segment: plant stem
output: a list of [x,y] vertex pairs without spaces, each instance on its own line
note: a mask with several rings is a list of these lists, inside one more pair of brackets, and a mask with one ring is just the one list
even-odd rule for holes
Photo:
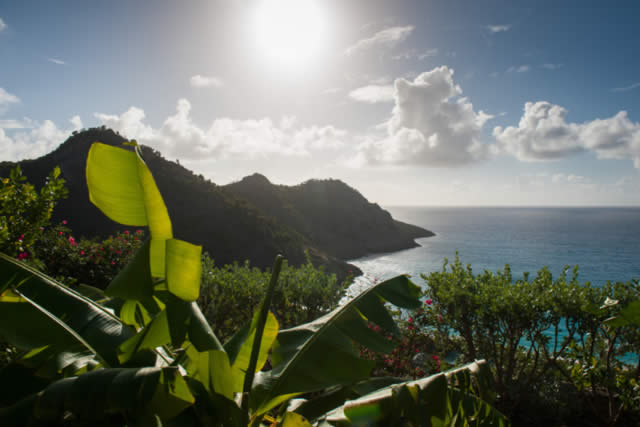
[[261,306],[255,335],[254,339],[248,368],[245,375],[243,387],[243,394],[241,406],[247,422],[249,419],[248,407],[249,403],[249,394],[254,379],[257,362],[259,354],[262,337],[269,309],[284,257],[277,255],[275,259],[271,277],[264,299]]

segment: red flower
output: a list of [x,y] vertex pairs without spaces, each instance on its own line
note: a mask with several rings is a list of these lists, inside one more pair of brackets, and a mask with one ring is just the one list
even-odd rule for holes
[[18,255],[17,259],[19,260],[23,260],[28,258],[29,256],[30,255],[26,252],[22,252]]
[[115,265],[116,264],[115,261],[111,261],[111,265]]
[[427,299],[425,302],[425,304],[430,305],[432,305],[432,299]]
[[136,229],[136,234],[142,234],[143,232],[143,230],[139,229],[137,231]]
[[69,236],[68,240],[69,242],[72,246],[76,246],[77,244],[74,238],[72,237],[74,236]]
[[443,321],[443,317],[440,315],[442,314],[438,314],[438,321],[441,322]]
[[67,220],[63,220],[62,223],[64,225],[66,225],[68,223]]
[[83,251],[82,249],[80,252],[80,255],[84,255],[85,253],[84,249]]
[[129,235],[129,231],[127,230],[125,230],[124,233],[125,235]]
[[413,321],[412,317],[409,317],[408,320],[409,323],[412,323]]
[[63,231],[59,231],[58,235],[59,233],[59,235],[63,235]]

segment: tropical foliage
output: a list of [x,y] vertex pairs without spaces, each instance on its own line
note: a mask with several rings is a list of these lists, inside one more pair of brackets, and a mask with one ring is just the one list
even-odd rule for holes
[[379,424],[447,425],[473,422],[479,425],[505,425],[506,419],[489,405],[491,394],[484,362],[474,362],[453,371],[410,382],[395,378],[370,378],[374,362],[359,357],[359,347],[390,353],[394,343],[368,327],[370,322],[395,335],[400,332],[385,304],[389,303],[408,310],[420,307],[420,289],[403,275],[375,285],[347,303],[314,320],[283,330],[270,310],[283,261],[277,257],[265,295],[251,321],[222,345],[195,302],[199,298],[202,268],[200,247],[174,238],[170,217],[152,176],[134,143],[131,151],[97,143],[92,146],[87,161],[87,180],[91,201],[110,218],[126,226],[149,227],[150,237],[102,293],[96,288],[71,289],[12,256],[0,255],[0,334],[26,353],[0,372],[2,383],[16,386],[3,388],[0,398],[0,425],[53,425],[61,423],[87,425],[273,425],[346,425]]
[[[482,358],[488,360],[498,400],[495,404],[519,425],[590,425],[638,424],[640,412],[639,386],[640,370],[640,305],[638,301],[640,286],[637,282],[606,284],[601,287],[579,284],[577,267],[569,277],[568,268],[555,280],[547,269],[540,270],[535,277],[514,280],[508,265],[497,273],[486,271],[476,274],[456,257],[452,264],[445,263],[442,271],[422,276],[426,283],[424,305],[404,320],[409,333],[406,338],[408,345],[451,362],[462,362]],[[401,354],[391,360],[402,360]]]

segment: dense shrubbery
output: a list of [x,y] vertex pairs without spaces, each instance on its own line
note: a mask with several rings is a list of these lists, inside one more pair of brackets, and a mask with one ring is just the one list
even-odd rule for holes
[[0,178],[0,252],[4,253],[22,260],[37,258],[38,248],[37,242],[42,238],[43,232],[50,222],[52,212],[57,200],[67,196],[67,191],[63,179],[59,177],[60,171],[58,167],[52,171],[39,191],[30,183],[28,183],[23,175],[19,166],[10,171],[9,177]]
[[514,424],[537,425],[543,422],[558,425],[591,425],[636,424],[640,411],[639,378],[640,332],[636,318],[611,322],[611,318],[620,317],[621,308],[638,299],[640,286],[636,283],[609,283],[602,287],[578,284],[576,268],[571,278],[567,278],[567,270],[555,280],[547,269],[541,269],[534,279],[514,280],[507,265],[503,271],[474,274],[470,266],[464,266],[457,258],[449,267],[422,277],[427,282],[424,307],[404,316],[405,338],[392,354],[377,357],[379,370],[388,374],[410,376],[437,369],[459,356],[457,362],[486,358],[491,366],[499,408],[513,417]]
[[[230,337],[239,326],[249,321],[264,297],[270,276],[269,272],[250,266],[248,262],[242,265],[238,264],[215,267],[214,262],[208,255],[204,254],[201,292],[198,303],[217,335],[223,339]],[[279,285],[273,297],[271,309],[283,329],[308,322],[335,308],[343,295],[343,291],[351,279],[339,283],[335,275],[329,275],[321,269],[316,269],[309,260],[306,265],[294,267],[284,264],[279,277]]]

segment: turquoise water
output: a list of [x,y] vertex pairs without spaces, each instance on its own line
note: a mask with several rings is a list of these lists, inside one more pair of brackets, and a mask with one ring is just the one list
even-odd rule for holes
[[519,207],[481,208],[448,207],[436,208],[412,207],[386,207],[396,219],[424,227],[436,233],[436,237],[417,239],[420,247],[392,253],[369,256],[349,261],[362,269],[365,275],[357,280],[354,291],[372,280],[386,278],[405,273],[412,275],[416,284],[424,284],[418,274],[441,270],[444,258],[453,259],[457,250],[463,263],[471,263],[474,271],[479,272],[485,269],[495,271],[503,268],[505,263],[510,263],[514,277],[521,277],[524,271],[533,274],[543,266],[548,266],[554,275],[559,274],[565,265],[579,265],[579,281],[583,283],[588,281],[597,286],[609,281],[627,281],[640,278],[640,208],[523,208]]

